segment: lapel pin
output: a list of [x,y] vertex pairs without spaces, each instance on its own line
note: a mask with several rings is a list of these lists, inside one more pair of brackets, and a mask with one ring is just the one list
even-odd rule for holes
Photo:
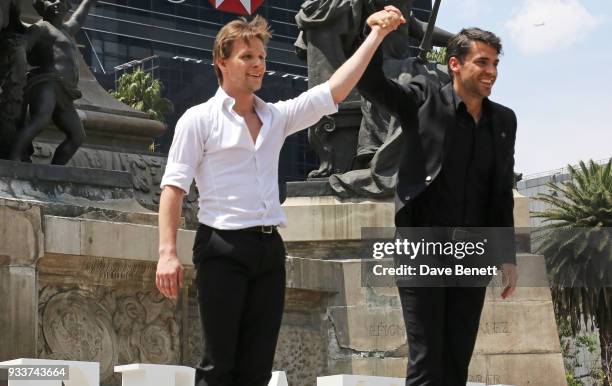
[[501,132],[501,137],[505,139],[506,137],[506,133],[505,132]]

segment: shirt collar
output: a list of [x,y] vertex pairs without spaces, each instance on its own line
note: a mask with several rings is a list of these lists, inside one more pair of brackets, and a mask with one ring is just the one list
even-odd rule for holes
[[[451,87],[452,93],[455,108],[456,112],[460,107],[462,104],[466,109],[465,104],[458,94],[455,92],[454,87]],[[483,100],[483,111],[488,108],[488,105],[490,102],[487,96]]]
[[[214,97],[216,99],[220,102],[222,107],[231,110],[235,103],[235,99],[227,94],[222,87],[218,87]],[[255,109],[259,111],[266,110],[267,104],[260,98],[256,95],[254,95]]]

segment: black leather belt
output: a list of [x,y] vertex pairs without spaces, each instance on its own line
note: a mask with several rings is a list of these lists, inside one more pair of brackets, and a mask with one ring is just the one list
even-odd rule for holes
[[243,231],[256,232],[266,234],[271,234],[277,231],[277,226],[269,225],[262,225],[258,226],[255,226],[247,228],[237,229]]

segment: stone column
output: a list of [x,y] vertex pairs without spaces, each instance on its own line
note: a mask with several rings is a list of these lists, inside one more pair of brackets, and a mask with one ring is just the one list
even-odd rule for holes
[[38,259],[42,257],[44,246],[44,238],[42,228],[42,218],[41,207],[31,203],[0,199],[0,361],[10,360],[21,357],[36,357],[36,351],[38,314],[38,296],[36,280],[36,267]]

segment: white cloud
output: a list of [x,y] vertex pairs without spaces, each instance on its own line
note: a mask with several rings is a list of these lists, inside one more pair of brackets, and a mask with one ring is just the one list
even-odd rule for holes
[[523,0],[522,4],[516,9],[511,19],[506,22],[505,26],[509,31],[512,38],[522,52],[526,54],[538,54],[565,49],[582,40],[601,22],[601,18],[591,15],[579,0]]

